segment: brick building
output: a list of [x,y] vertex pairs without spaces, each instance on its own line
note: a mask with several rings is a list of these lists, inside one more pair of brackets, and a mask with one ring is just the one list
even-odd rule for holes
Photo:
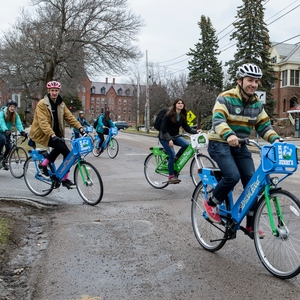
[[274,99],[276,103],[276,107],[274,112],[278,120],[286,120],[290,119],[293,124],[294,114],[295,113],[291,113],[300,102],[300,88],[299,83],[300,61],[300,43],[296,44],[278,43],[272,43],[272,47],[270,49],[271,59],[276,75],[280,79],[276,82],[271,91],[273,95]]

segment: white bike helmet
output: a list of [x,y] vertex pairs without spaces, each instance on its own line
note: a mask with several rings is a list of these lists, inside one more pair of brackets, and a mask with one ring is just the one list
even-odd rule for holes
[[253,64],[243,64],[243,65],[238,67],[237,72],[237,78],[243,78],[247,76],[259,79],[262,78],[262,73],[261,69],[257,66]]

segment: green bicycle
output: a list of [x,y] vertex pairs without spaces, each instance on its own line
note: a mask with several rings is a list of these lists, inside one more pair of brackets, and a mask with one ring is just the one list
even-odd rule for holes
[[[190,166],[190,175],[193,183],[196,187],[200,180],[198,175],[199,169],[202,169],[204,167],[210,167],[215,168],[216,166],[213,160],[209,157],[200,151],[207,146],[208,142],[207,135],[201,131],[200,133],[196,134],[190,136],[191,143],[175,163],[174,166],[175,176],[179,176],[181,171],[190,159],[192,158]],[[165,188],[168,184],[168,156],[163,147],[155,146],[150,148],[151,153],[146,157],[144,164],[144,172],[146,179],[151,186],[155,188],[160,189]]]

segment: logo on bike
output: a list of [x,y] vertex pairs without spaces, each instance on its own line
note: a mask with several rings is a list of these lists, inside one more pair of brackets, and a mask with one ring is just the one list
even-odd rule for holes
[[201,144],[205,144],[206,143],[206,139],[205,136],[202,135],[198,137],[198,143]]
[[292,157],[293,149],[291,148],[287,145],[281,146],[283,145],[279,145],[278,148],[279,165],[293,165],[294,163],[293,159],[291,159]]

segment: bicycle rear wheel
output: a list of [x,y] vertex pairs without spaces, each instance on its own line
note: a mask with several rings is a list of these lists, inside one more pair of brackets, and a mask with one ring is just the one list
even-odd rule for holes
[[[200,168],[207,167],[217,168],[216,167],[215,162],[209,157],[201,153],[200,153],[198,154],[197,155],[197,160],[199,163]],[[198,166],[195,157],[193,157],[190,167],[190,175],[193,182],[196,187],[199,182],[200,182],[200,178],[198,174]]]
[[92,152],[95,157],[98,157],[100,154],[100,152],[96,151],[99,149],[97,149],[99,142],[99,140],[95,139],[93,142],[93,148]]
[[156,156],[155,157],[153,153],[150,153],[146,158],[144,164],[144,172],[146,179],[151,186],[155,188],[160,189],[165,188],[168,184],[168,169],[167,164],[162,164],[160,168],[166,168],[160,172],[157,169],[159,168],[157,167],[162,161],[162,157],[158,155]]
[[210,252],[214,252],[222,248],[226,242],[226,237],[225,228],[226,220],[222,221],[222,224],[213,223],[208,219],[204,217],[205,208],[204,207],[204,189],[209,190],[211,194],[213,190],[211,186],[204,187],[201,180],[196,187],[192,195],[191,216],[193,230],[197,240],[202,247]]
[[[300,270],[300,217],[300,202],[294,195],[284,190],[275,190],[270,192],[270,197],[272,209],[272,214],[277,232],[276,236],[273,234],[271,229],[269,217],[264,196],[260,200],[257,207],[254,218],[254,241],[257,253],[262,263],[268,271],[276,277],[283,279],[289,279],[299,274]],[[274,203],[275,197],[278,201],[278,203],[281,210],[284,223],[278,214]],[[261,240],[259,237],[258,230],[264,231],[265,235]]]
[[103,185],[101,177],[98,171],[91,163],[84,161],[80,161],[80,168],[78,164],[77,164],[74,171],[74,181],[76,185],[78,192],[81,197],[87,204],[91,205],[95,205],[99,203],[102,199],[103,195]]
[[13,148],[10,154],[9,159],[8,161],[11,174],[16,178],[22,178],[24,174],[24,169],[23,171],[24,164],[28,157],[27,152],[21,147],[16,147],[14,148]]
[[117,140],[113,138],[112,137],[107,146],[107,152],[109,157],[113,159],[114,158],[117,156],[119,149],[119,145]]
[[53,184],[51,179],[49,178],[45,178],[40,172],[38,168],[38,164],[42,161],[38,160],[34,161],[32,157],[29,157],[26,161],[24,165],[24,179],[27,186],[32,193],[38,196],[45,196],[51,193],[53,189]]

